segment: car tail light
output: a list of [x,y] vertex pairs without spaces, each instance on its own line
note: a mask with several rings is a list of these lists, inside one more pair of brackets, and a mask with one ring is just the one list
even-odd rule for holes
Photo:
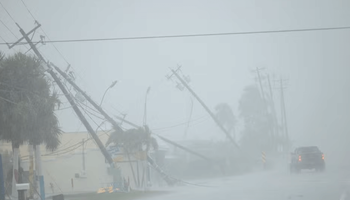
[[299,156],[299,159],[298,159],[300,163],[302,161],[301,156],[300,154]]
[[324,160],[324,154],[322,154],[322,160]]

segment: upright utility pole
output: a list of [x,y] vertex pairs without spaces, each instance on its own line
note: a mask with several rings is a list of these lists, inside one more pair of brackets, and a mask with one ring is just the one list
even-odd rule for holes
[[171,69],[172,72],[180,81],[188,90],[198,101],[204,108],[209,114],[214,121],[226,135],[229,139],[233,145],[239,149],[239,147],[233,139],[232,137],[219,121],[216,117],[211,111],[199,97],[189,86],[178,74],[175,70]]
[[[266,95],[265,94],[264,89],[262,83],[262,78],[260,72],[260,71],[264,69],[265,68],[256,68],[256,70],[255,70],[258,76],[259,85],[260,87],[261,97],[263,101],[265,109],[265,114],[268,115],[269,113],[269,111],[267,101],[268,96]],[[271,138],[270,139],[272,145],[274,150],[276,150],[276,139],[277,131],[275,130],[275,126],[273,121],[272,123],[269,123],[270,133]],[[273,113],[271,114],[275,115],[274,111],[274,107],[273,102],[271,84],[270,85],[269,75],[268,77],[268,81],[270,89],[271,104],[271,110]]]
[[256,70],[258,77],[260,88],[262,98],[264,101],[266,105],[265,97],[265,94],[263,88],[260,74],[260,70],[263,70],[263,68],[256,68]]
[[289,142],[289,138],[288,129],[287,123],[286,110],[285,105],[284,92],[283,81],[284,80],[280,79],[281,95],[281,108],[284,121],[284,128],[286,136],[287,142]]
[[[56,74],[54,73],[52,68],[49,63],[45,61],[45,60],[34,44],[33,44],[31,40],[21,27],[17,24],[16,25],[18,26],[23,37],[19,41],[23,39],[24,38],[30,46],[31,48],[41,61],[42,61],[46,64],[47,70],[47,71],[53,78],[71,105],[73,109],[78,116],[79,118],[93,138],[100,149],[102,153],[108,162],[113,168],[115,166],[111,157],[93,129],[84,116],[73,99]],[[38,24],[35,28],[36,29],[40,27],[42,25]]]
[[83,164],[82,162],[83,166],[83,172],[85,175],[85,139],[82,139],[82,158]]
[[[271,84],[270,77],[271,76],[267,75],[268,83],[269,87],[270,95],[271,108],[273,117],[273,125],[275,136],[278,136],[279,134],[278,126],[277,117],[275,106],[275,105],[273,97],[273,93]],[[278,145],[278,144],[276,140],[276,137],[274,137],[274,141],[275,145],[279,146]]]

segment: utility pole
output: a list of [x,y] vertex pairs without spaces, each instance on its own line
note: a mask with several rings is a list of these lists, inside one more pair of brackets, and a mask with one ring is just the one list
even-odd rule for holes
[[285,105],[284,92],[283,81],[281,77],[280,81],[281,93],[281,108],[284,121],[284,128],[286,136],[287,141],[289,144],[289,139],[288,128],[287,123],[286,110]]
[[278,145],[278,141],[277,143],[276,138],[279,134],[278,126],[277,117],[275,106],[274,100],[273,97],[273,93],[270,79],[270,75],[267,75],[268,83],[269,87],[270,95],[271,108],[273,117],[273,125],[275,132],[274,143],[277,147]]
[[[83,95],[88,102],[94,106],[94,108],[98,110],[113,126],[114,130],[121,132],[124,132],[120,127],[116,121],[111,117],[98,105],[79,87],[72,81],[70,77],[56,66],[53,64],[52,64],[56,70],[56,71],[60,73],[60,75],[72,85],[74,89],[75,89]],[[160,173],[163,178],[169,185],[173,185],[176,180],[173,178],[167,175],[163,170],[158,167],[151,157],[147,155],[147,160],[154,168],[158,173]],[[131,124],[133,123],[128,122]]]
[[[123,132],[123,131],[119,126],[117,122],[111,117],[99,106],[82,90],[61,70],[56,66],[53,64],[52,64],[59,73],[79,92],[86,98],[86,100],[90,102],[110,123],[114,126],[115,130]],[[159,168],[150,156],[147,156],[147,160],[149,164],[150,163],[158,173],[160,173],[164,180],[166,180],[167,183],[171,185],[173,181],[169,176],[164,173],[162,169]],[[136,128],[137,128],[141,127],[125,119],[125,115],[124,117],[115,116],[115,118],[116,118],[127,124],[128,124]],[[168,142],[169,143],[170,142],[166,141],[164,142]]]
[[[39,59],[45,63],[47,67],[47,71],[53,78],[69,102],[83,124],[88,131],[96,142],[102,153],[105,157],[109,164],[114,167],[114,164],[112,159],[110,155],[107,151],[95,132],[82,113],[79,109],[76,103],[71,96],[58,77],[53,71],[53,69],[50,64],[46,61],[36,47],[32,42],[28,36],[21,27],[17,24],[16,25],[18,26],[23,37],[19,41],[23,39],[24,38],[30,46],[31,48],[38,57]],[[36,29],[40,27],[42,25],[38,24],[35,28]]]
[[258,77],[260,88],[262,98],[264,101],[266,105],[265,96],[265,94],[263,89],[262,84],[260,73],[260,69],[261,70],[265,69],[263,68],[258,69],[260,68],[256,68],[256,70]]
[[84,96],[84,98],[96,108],[113,126],[113,128],[117,131],[123,131],[115,120],[111,117],[96,103],[92,100],[90,96],[87,95],[85,91],[84,91],[79,87],[75,83],[68,75],[55,65],[52,63],[50,63],[61,76],[66,80],[67,80],[69,84],[73,86],[74,90],[75,89]]
[[34,150],[33,145],[29,144],[28,146],[29,156],[29,185],[30,183],[29,196],[31,198],[33,198],[34,194],[34,189],[36,189],[35,186],[34,181],[35,183],[34,179],[35,181],[34,174]]
[[83,166],[83,175],[85,175],[85,139],[82,139],[82,158],[83,164],[82,162]]
[[279,85],[280,86],[275,88],[279,90],[280,90],[280,98],[281,116],[281,124],[282,128],[281,133],[285,133],[283,135],[285,138],[285,142],[284,151],[288,150],[289,152],[289,137],[287,121],[286,112],[285,102],[284,93],[284,89],[286,88],[285,83],[288,80],[283,80],[281,77],[279,80],[275,80]]
[[[220,128],[226,135],[234,146],[239,149],[239,147],[233,139],[232,137],[219,121],[216,117],[211,111],[205,104],[198,96],[189,86],[178,74],[176,69],[176,71],[172,69],[171,70],[173,75],[175,75],[180,81],[188,90],[198,101],[204,108],[209,114],[211,117]],[[171,77],[170,75],[169,79]]]
[[[49,63],[49,62],[45,61],[44,57],[41,54],[28,36],[30,34],[26,34],[22,28],[16,23],[17,27],[18,26],[23,37],[16,42],[15,44],[24,39],[25,39],[39,59],[45,63],[47,68],[46,71],[50,74],[61,90],[71,105],[73,109],[83,124],[95,141],[97,145],[100,149],[105,158],[108,162],[111,167],[115,169],[114,163],[110,154],[109,154],[104,146],[91,126],[85,117],[79,109],[76,103],[71,96],[58,77],[53,71],[53,69]],[[45,200],[44,179],[42,175],[41,175],[40,180],[41,198]],[[34,31],[41,26],[38,22],[36,27],[31,31],[29,33]],[[8,47],[11,48],[15,45],[10,46]],[[122,181],[120,181],[121,183],[122,185]],[[114,178],[115,179],[115,175]]]
[[[264,90],[262,82],[262,78],[260,72],[260,71],[266,69],[264,68],[256,68],[256,70],[254,70],[257,74],[260,88],[261,96],[262,99],[264,104],[265,109],[265,113],[267,117],[269,113],[269,111],[267,101],[265,95],[266,97]],[[272,145],[273,149],[273,150],[277,150],[275,149],[276,145],[276,135],[275,126],[273,125],[274,121],[273,123],[272,121],[272,125],[269,121],[270,133],[270,141]],[[272,100],[272,91],[270,88],[270,92],[271,102]],[[271,106],[272,108],[274,106],[272,104]],[[273,108],[272,109],[271,109],[273,113]],[[269,78],[268,76],[268,80],[269,82]],[[269,84],[270,86],[270,81]],[[273,103],[272,101],[271,103]]]
[[[183,150],[199,157],[207,161],[212,162],[214,162],[211,159],[203,155],[196,152],[181,145],[176,143],[177,142],[172,141],[161,136],[157,134],[155,134],[156,136],[165,142],[175,146]],[[138,126],[135,124],[123,118],[117,116],[115,117],[130,125],[136,128],[138,128],[141,126]]]

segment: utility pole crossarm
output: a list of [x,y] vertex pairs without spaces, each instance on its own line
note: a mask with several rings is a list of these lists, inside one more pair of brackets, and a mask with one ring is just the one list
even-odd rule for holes
[[8,45],[9,50],[10,49],[17,45],[19,43],[24,39],[25,39],[24,35],[25,35],[27,36],[36,31],[36,28],[37,30],[40,26],[41,28],[41,24],[38,23],[38,25],[26,34],[25,32],[24,34],[24,32],[21,27],[16,23],[16,24],[20,29],[21,30],[23,31],[23,34],[22,32],[20,33],[24,36],[17,41],[11,45]]
[[215,116],[211,111],[197,95],[189,86],[177,73],[175,70],[171,69],[171,70],[173,73],[180,81],[189,91],[199,102],[209,114],[211,117],[220,128],[226,135],[229,139],[233,145],[239,149],[239,147],[233,139],[232,137],[218,120]]

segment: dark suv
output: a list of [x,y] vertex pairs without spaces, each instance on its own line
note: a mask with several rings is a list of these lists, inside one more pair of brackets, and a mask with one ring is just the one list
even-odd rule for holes
[[300,147],[295,149],[295,151],[291,153],[291,157],[290,168],[291,173],[295,172],[299,173],[302,169],[314,169],[317,171],[324,171],[325,168],[325,164],[324,155],[319,149],[317,146],[306,146],[304,147]]

